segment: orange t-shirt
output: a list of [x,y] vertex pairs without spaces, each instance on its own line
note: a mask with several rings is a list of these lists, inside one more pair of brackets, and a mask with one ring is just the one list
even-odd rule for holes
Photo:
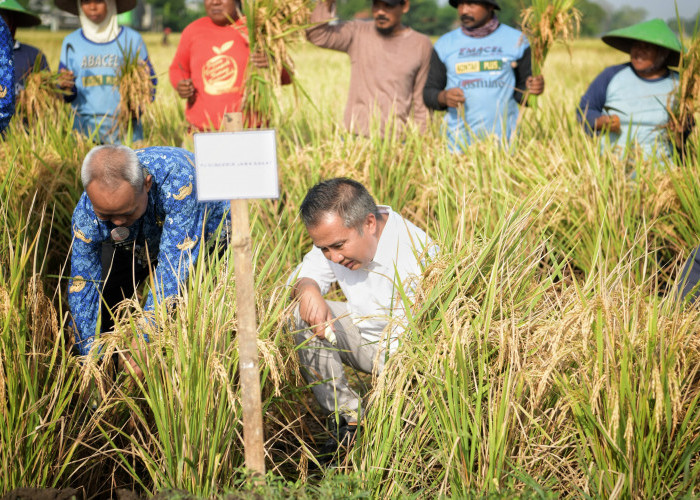
[[194,102],[188,103],[185,114],[188,122],[194,127],[200,130],[219,130],[224,112],[237,112],[241,110],[246,70],[250,53],[247,30],[244,17],[230,25],[218,26],[208,17],[203,17],[189,24],[183,32],[174,58],[169,69],[170,82],[175,89],[179,80],[191,78],[195,89]]

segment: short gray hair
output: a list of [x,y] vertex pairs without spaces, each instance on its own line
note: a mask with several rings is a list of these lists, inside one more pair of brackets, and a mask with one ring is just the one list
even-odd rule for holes
[[307,228],[314,228],[325,214],[336,214],[342,219],[345,227],[357,229],[361,235],[363,224],[369,214],[374,214],[378,219],[379,213],[375,201],[363,185],[358,182],[348,178],[333,178],[318,183],[309,190],[301,205],[300,211],[302,219]]
[[128,182],[136,192],[141,192],[144,186],[144,173],[137,156],[131,148],[121,145],[100,145],[90,150],[83,161],[81,171],[81,178],[84,190],[91,182],[96,180],[105,185],[115,189],[124,181]]

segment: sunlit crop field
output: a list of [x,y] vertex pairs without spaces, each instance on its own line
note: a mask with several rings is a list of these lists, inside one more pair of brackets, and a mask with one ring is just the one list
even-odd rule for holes
[[[81,192],[78,169],[92,143],[72,132],[68,105],[25,124],[15,119],[0,147],[0,211],[3,222],[0,249],[0,494],[18,487],[84,487],[88,497],[126,488],[145,494],[176,490],[207,498],[256,487],[265,498],[414,498],[490,496],[657,498],[700,495],[700,314],[696,307],[682,307],[674,293],[681,265],[700,241],[700,142],[696,130],[686,162],[624,161],[600,150],[575,121],[575,109],[588,84],[604,67],[625,61],[627,56],[591,39],[553,50],[545,65],[546,90],[536,109],[523,112],[518,138],[508,151],[489,141],[471,146],[462,156],[447,152],[437,116],[429,134],[410,131],[403,138],[356,137],[345,134],[341,123],[349,81],[348,56],[302,44],[294,49],[295,74],[304,93],[281,89],[282,114],[276,119],[281,199],[251,203],[251,215],[268,477],[263,485],[245,480],[236,335],[235,282],[229,254],[200,259],[178,301],[157,308],[157,325],[140,361],[146,377],[138,384],[122,372],[114,383],[98,359],[79,360],[69,354],[72,339],[65,300],[69,263],[71,212]],[[426,229],[442,250],[418,284],[401,345],[379,377],[354,377],[370,401],[360,435],[346,463],[323,473],[309,470],[310,457],[323,441],[322,417],[301,377],[288,323],[290,308],[286,277],[311,244],[296,213],[307,189],[321,179],[340,175],[353,177],[366,185],[375,198]],[[168,81],[168,67],[177,46],[176,35],[163,47],[160,34],[144,34],[159,80],[155,102],[145,119],[145,145],[182,145],[185,132],[183,105]],[[102,338],[105,356],[131,345],[141,311],[137,304],[126,304],[115,332]],[[20,31],[17,38],[43,49],[55,71],[64,32]]]

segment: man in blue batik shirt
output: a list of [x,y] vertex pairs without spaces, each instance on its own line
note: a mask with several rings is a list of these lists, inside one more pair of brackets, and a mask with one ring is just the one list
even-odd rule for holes
[[155,302],[177,294],[188,275],[190,262],[196,260],[205,239],[215,234],[230,205],[226,202],[198,203],[196,198],[194,155],[183,149],[171,147],[152,147],[134,151],[126,146],[106,145],[93,148],[86,156],[82,166],[81,179],[85,190],[73,212],[72,227],[73,240],[68,300],[75,325],[77,350],[84,355],[90,351],[97,331],[98,318],[101,318],[99,332],[109,331],[113,325],[111,308],[124,299],[132,297],[138,284],[152,273],[155,290],[150,290],[144,310],[153,310]]
[[457,9],[461,26],[441,37],[435,44],[431,59],[429,72],[423,95],[426,105],[431,109],[446,110],[445,125],[451,149],[458,152],[475,138],[482,139],[494,134],[507,144],[515,130],[520,104],[524,104],[524,94],[540,95],[545,88],[542,76],[532,77],[531,72],[530,46],[520,31],[500,23],[494,11],[501,8],[495,0],[474,2],[459,0],[449,0],[450,5]]
[[2,18],[0,16],[0,134],[2,134],[7,126],[14,112],[15,105],[14,100],[15,95],[14,88],[14,72],[13,47],[13,40],[10,31]]

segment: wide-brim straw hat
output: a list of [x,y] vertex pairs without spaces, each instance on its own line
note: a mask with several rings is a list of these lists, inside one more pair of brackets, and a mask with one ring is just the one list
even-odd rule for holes
[[[55,5],[60,9],[75,15],[78,15],[78,0],[55,0]],[[137,4],[137,0],[116,0],[117,12],[119,14],[129,11],[135,8]]]
[[11,11],[16,27],[32,27],[41,24],[41,20],[40,17],[27,10],[23,5],[16,0],[0,0],[0,10]]
[[634,42],[639,41],[650,43],[671,51],[666,61],[668,66],[678,66],[682,49],[682,45],[676,36],[665,22],[659,18],[612,31],[602,37],[603,42],[615,48],[624,52],[629,53]]

